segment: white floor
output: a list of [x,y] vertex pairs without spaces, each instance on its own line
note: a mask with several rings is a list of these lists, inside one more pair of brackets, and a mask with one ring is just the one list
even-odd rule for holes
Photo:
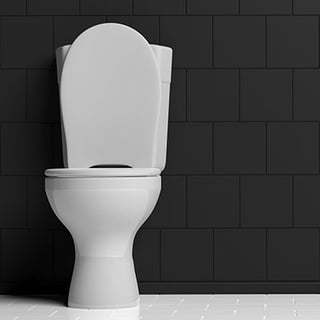
[[117,310],[85,310],[66,308],[60,300],[53,297],[16,297],[4,295],[0,297],[0,320],[39,320],[43,319],[54,320],[106,320],[110,319],[125,320],[164,320],[168,319],[173,320],[205,320],[209,319],[216,320],[280,320],[297,319],[311,320],[320,319],[320,295],[141,295],[140,300],[140,308],[136,308]]

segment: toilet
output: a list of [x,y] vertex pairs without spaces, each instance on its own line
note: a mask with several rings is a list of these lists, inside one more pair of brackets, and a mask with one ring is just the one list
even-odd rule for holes
[[75,263],[69,292],[68,305],[75,308],[100,309],[136,307],[139,303],[139,294],[132,255],[133,242],[137,231],[152,212],[159,197],[161,186],[161,171],[165,168],[168,119],[169,95],[171,72],[172,50],[167,47],[149,44],[141,34],[127,26],[114,23],[103,23],[90,28],[79,35],[71,45],[60,47],[56,52],[61,111],[61,125],[64,168],[50,169],[45,170],[45,189],[50,204],[57,217],[71,233],[75,246]]

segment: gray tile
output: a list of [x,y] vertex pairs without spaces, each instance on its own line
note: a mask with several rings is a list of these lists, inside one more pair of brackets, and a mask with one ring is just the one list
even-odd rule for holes
[[267,62],[269,67],[318,67],[318,37],[319,33],[318,26],[318,17],[305,17],[301,16],[289,17],[267,17]]
[[59,121],[59,113],[60,115],[59,104],[58,87],[56,71],[46,70],[28,70],[27,75],[27,79],[28,83],[27,88],[27,98],[28,112],[27,116],[29,121],[48,122],[55,122]]
[[222,17],[214,17],[214,67],[263,67],[265,64],[265,22],[264,17],[233,17],[224,16]]
[[213,261],[212,253],[213,255],[212,230],[191,229],[187,230],[175,229],[162,230],[161,240],[161,279],[164,281],[212,281]]
[[293,0],[294,10],[294,14],[311,14],[309,15],[319,14],[320,12],[320,2],[317,0]]
[[154,14],[157,15],[173,15],[184,14],[185,12],[185,0],[173,0],[175,1],[169,0],[133,0],[134,2],[134,14],[150,15]]
[[289,16],[292,12],[292,0],[240,0],[241,6],[240,4],[241,11],[240,9],[240,13],[245,15],[247,14],[251,15],[260,14],[266,14],[271,15],[273,14],[278,15],[282,14],[284,15],[289,14]]
[[312,229],[295,229],[289,230],[268,230],[268,279],[272,281],[304,281],[319,280],[319,234],[318,230]]
[[215,15],[233,15],[238,14],[239,8],[239,0],[214,0],[216,1],[208,0],[187,0],[187,10],[188,14],[192,14],[199,15],[203,14],[206,15],[210,14]]
[[292,227],[293,220],[292,211],[292,178],[285,176],[252,176],[250,177],[241,177],[241,226],[248,227]]
[[318,124],[314,123],[268,123],[267,154],[268,173],[275,174],[279,174],[283,173],[288,174],[318,173],[319,167],[319,135]]
[[80,14],[83,15],[111,15],[116,14],[123,15],[132,14],[132,1],[134,0],[107,0],[109,1],[103,0],[81,0],[80,3]]
[[266,144],[265,124],[250,123],[215,123],[214,128],[214,172],[220,174],[254,174],[265,173],[266,168],[265,157]]
[[210,68],[212,65],[212,17],[186,16],[168,16],[160,18],[160,40],[162,45],[166,45],[172,48],[174,53],[173,60],[173,67],[191,68],[204,67]]
[[54,213],[50,205],[45,192],[45,176],[34,176],[32,177],[28,177],[28,227],[33,228],[39,228],[62,229],[63,226]]
[[27,96],[26,89],[27,86],[26,81],[26,72],[23,70],[0,70],[0,101],[1,105],[0,112],[0,117],[1,121],[22,121],[26,120],[26,100]]
[[169,124],[168,141],[168,148],[167,163],[165,173],[170,174],[190,174],[205,173],[210,174],[212,171],[212,125],[208,123],[175,123],[170,125]]
[[320,70],[305,70],[307,69],[297,70],[297,68],[294,72],[294,119],[297,120],[317,121],[320,120],[320,89],[319,91],[320,83]]
[[134,258],[135,268],[137,276],[138,281],[160,281],[160,230],[150,229],[152,230],[141,229],[137,234],[134,244]]
[[194,176],[188,178],[188,225],[192,227],[237,227],[239,224],[239,182],[238,177],[224,177]]
[[143,226],[148,227],[184,227],[186,224],[186,177],[176,176],[162,176],[162,184],[160,196],[157,204],[151,215]]
[[1,169],[3,174],[16,174],[20,175],[29,174],[43,174],[45,169],[51,167],[52,163],[52,129],[50,125],[40,124],[3,124],[1,132]]
[[1,272],[2,280],[7,281],[13,281],[23,283],[33,283],[34,286],[38,282],[53,280],[53,276],[52,243],[52,234],[45,230],[41,230],[37,231],[33,230],[4,230],[1,234],[1,251],[2,255]]
[[7,68],[31,68],[35,67],[44,68],[51,68],[53,63],[52,46],[52,17],[34,17],[2,17],[1,24],[1,66]]
[[229,230],[215,230],[214,235],[214,263],[215,281],[262,281],[266,279],[266,245],[265,240],[266,238],[264,230],[246,229],[233,229]]
[[294,179],[294,220],[295,226],[304,227],[320,227],[320,217],[319,213],[320,211],[320,176],[295,176]]
[[169,121],[186,121],[186,70],[172,70],[172,76],[170,88],[170,93],[169,114]]
[[26,0],[2,0],[0,3],[0,15],[25,15],[26,13]]
[[188,120],[199,121],[225,121],[229,120],[233,121],[238,119],[239,92],[238,85],[238,72],[235,70],[189,70],[187,76],[188,81],[187,84],[187,110]]
[[241,70],[240,73],[240,95],[241,99],[240,104],[240,116],[241,120],[254,121],[267,121],[290,120],[292,119],[292,74],[291,70],[276,70],[258,69],[256,70]]
[[27,221],[27,182],[25,177],[15,176],[0,176],[0,209],[1,213],[0,218],[0,228],[22,228],[26,227]]
[[49,0],[27,0],[27,1],[28,14],[35,15],[60,15],[73,14],[78,15],[79,13],[79,0],[53,0],[55,1]]

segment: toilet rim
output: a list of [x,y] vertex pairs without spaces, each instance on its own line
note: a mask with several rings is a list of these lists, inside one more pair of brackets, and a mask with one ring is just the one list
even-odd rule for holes
[[93,177],[97,178],[120,177],[148,177],[159,176],[161,171],[157,168],[54,168],[52,169],[47,169],[45,172],[45,176],[51,178],[49,177],[64,178],[88,178]]

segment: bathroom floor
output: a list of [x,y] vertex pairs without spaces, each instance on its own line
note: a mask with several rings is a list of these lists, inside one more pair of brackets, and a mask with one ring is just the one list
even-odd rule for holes
[[136,308],[117,310],[85,310],[66,308],[60,297],[28,297],[4,296],[0,296],[0,320],[39,320],[43,319],[58,320],[106,320],[110,319],[125,320],[135,320],[140,319],[147,320],[164,320],[168,319],[175,320],[205,320],[209,319],[216,320],[277,320],[300,319],[309,320],[320,319],[320,295],[141,295],[140,308]]

